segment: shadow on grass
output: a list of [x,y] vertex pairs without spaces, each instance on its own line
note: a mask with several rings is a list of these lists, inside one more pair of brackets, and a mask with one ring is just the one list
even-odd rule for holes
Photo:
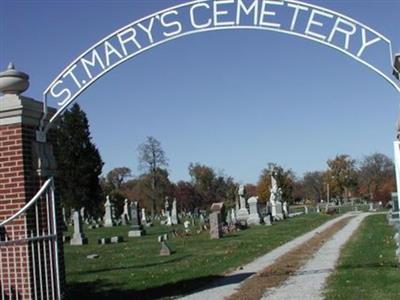
[[344,264],[338,267],[338,269],[354,269],[373,268],[393,268],[398,269],[399,267],[396,263],[390,262],[385,262],[379,263],[375,262],[377,263],[371,263],[353,264]]
[[143,290],[137,290],[133,289],[129,290],[122,289],[115,285],[111,285],[105,281],[99,280],[92,282],[78,283],[68,284],[67,289],[67,299],[104,300],[112,300],[116,299],[121,300],[131,300],[135,299],[146,300],[152,300],[167,297],[172,297],[184,295],[196,291],[201,291],[208,287],[208,284],[213,283],[212,287],[227,285],[241,282],[255,273],[244,273],[230,276],[214,276],[214,275],[185,280],[174,283],[169,283],[164,285]]
[[[186,255],[178,258],[172,259],[162,262],[151,263],[139,265],[124,266],[120,267],[108,268],[99,269],[75,272],[68,273],[71,274],[75,274],[84,275],[100,273],[113,271],[130,270],[139,269],[163,265],[180,261],[185,259],[186,258],[192,256],[190,255]],[[173,255],[174,251],[172,251]]]

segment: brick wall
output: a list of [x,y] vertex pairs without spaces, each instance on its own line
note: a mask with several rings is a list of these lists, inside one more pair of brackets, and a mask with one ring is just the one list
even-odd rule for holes
[[[0,300],[4,294],[8,298],[11,293],[14,299],[18,292],[18,299],[33,299],[36,292],[39,299],[43,297],[47,298],[46,292],[51,289],[46,288],[42,291],[33,289],[34,283],[39,287],[40,273],[42,276],[43,286],[45,286],[45,277],[50,278],[51,274],[50,265],[50,247],[39,243],[30,243],[24,242],[10,245],[10,240],[22,240],[38,234],[37,228],[39,227],[39,234],[46,231],[48,226],[46,201],[44,197],[38,204],[37,210],[40,216],[37,223],[35,207],[3,228],[0,233],[0,239],[3,244],[0,244]],[[17,124],[0,126],[0,222],[18,212],[38,191],[45,180],[39,177],[33,167],[33,157],[32,144],[35,140],[36,127]],[[62,239],[60,234],[59,239],[60,272],[62,284],[64,286],[63,257]],[[61,211],[57,206],[58,224],[58,232],[61,233]],[[42,268],[37,267],[40,259]],[[3,243],[8,241],[8,246]]]
[[[28,195],[25,186],[27,181],[26,174],[24,167],[24,156],[23,129],[20,123],[16,125],[10,125],[0,126],[0,220],[4,220],[17,212],[25,205]],[[32,298],[30,292],[29,259],[29,250],[27,244],[11,247],[0,247],[1,265],[0,275],[4,284],[0,287],[1,293],[10,294],[10,289],[13,294],[17,293],[24,299]],[[26,237],[27,229],[25,218],[19,218],[10,225],[5,227],[2,236],[3,241],[8,240],[22,239]],[[17,264],[10,265],[10,261],[18,261]],[[11,271],[14,267],[14,272],[9,272]]]

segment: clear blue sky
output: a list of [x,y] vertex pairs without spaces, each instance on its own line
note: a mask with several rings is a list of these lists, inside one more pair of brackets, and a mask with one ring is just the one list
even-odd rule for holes
[[[200,162],[222,170],[241,182],[256,182],[261,170],[271,161],[293,169],[300,176],[304,171],[325,169],[327,159],[339,153],[346,153],[356,158],[378,151],[391,156],[395,122],[398,114],[400,96],[378,75],[350,58],[332,49],[307,40],[276,33],[259,31],[225,31],[198,34],[175,40],[145,53],[121,65],[105,76],[79,97],[79,103],[88,114],[93,138],[105,162],[104,172],[118,166],[128,166],[138,175],[137,148],[150,134],[160,140],[169,159],[171,180],[188,179],[187,168],[190,162]],[[0,65],[3,69],[9,61],[13,61],[19,69],[31,74],[31,86],[26,95],[39,99],[43,90],[66,65],[94,43],[115,30],[139,18],[181,2],[165,0],[97,1],[34,1],[0,0]],[[400,0],[308,1],[335,10],[367,24],[391,39],[396,50],[400,50],[399,12]]]

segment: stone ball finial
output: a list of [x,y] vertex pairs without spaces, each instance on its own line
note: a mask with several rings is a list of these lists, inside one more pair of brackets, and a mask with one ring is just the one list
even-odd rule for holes
[[29,87],[29,75],[23,72],[15,70],[14,63],[10,62],[7,68],[7,70],[0,72],[0,92],[4,94],[13,94],[18,95],[26,91]]

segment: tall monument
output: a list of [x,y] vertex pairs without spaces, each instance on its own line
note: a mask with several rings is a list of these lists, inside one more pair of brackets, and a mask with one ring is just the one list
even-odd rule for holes
[[237,221],[243,225],[247,225],[247,222],[249,217],[249,213],[246,207],[245,190],[245,189],[244,185],[240,185],[238,191],[240,207],[239,212],[238,210],[237,215],[236,217]]

